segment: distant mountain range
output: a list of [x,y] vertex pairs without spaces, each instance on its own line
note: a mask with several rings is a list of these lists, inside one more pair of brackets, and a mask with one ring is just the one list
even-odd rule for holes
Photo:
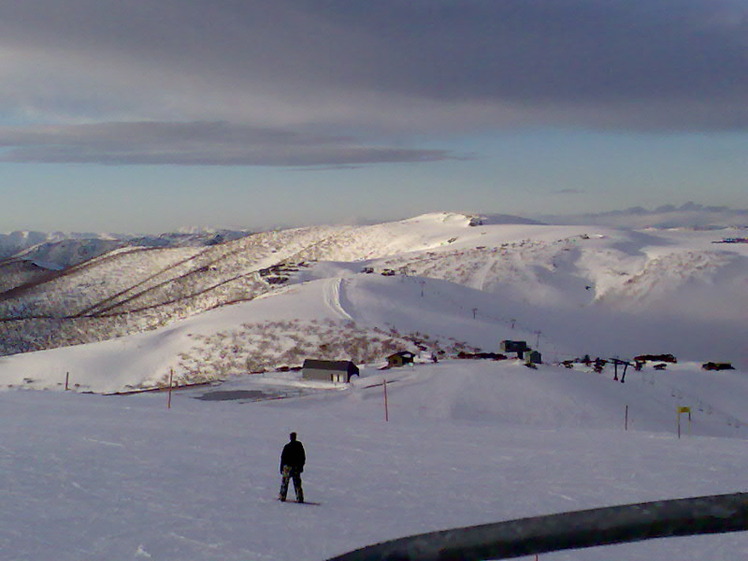
[[78,264],[114,249],[125,247],[201,247],[231,241],[249,235],[250,231],[218,230],[201,230],[188,233],[167,233],[151,236],[115,234],[108,234],[18,231],[7,234],[0,234],[0,260],[12,258],[19,260],[33,261],[40,265],[53,269],[59,269]]
[[[20,231],[0,234],[0,260],[12,258],[31,260],[55,268],[63,268],[80,263],[114,249],[131,246],[148,247],[201,247],[238,239],[251,234],[251,230],[197,229],[189,232],[176,232],[153,235],[132,234]],[[675,228],[698,229],[748,228],[748,210],[739,210],[716,206],[706,206],[689,202],[680,206],[666,205],[650,210],[638,206],[619,211],[557,215],[539,215],[531,218],[505,214],[467,214],[478,225],[523,224],[592,225],[633,228],[671,229]]]
[[706,206],[689,202],[680,206],[666,205],[650,210],[640,207],[635,207],[624,210],[598,213],[585,213],[566,215],[544,215],[537,218],[542,221],[555,224],[586,224],[636,228],[670,229],[675,228],[700,229],[748,228],[748,210],[731,209],[723,206]]

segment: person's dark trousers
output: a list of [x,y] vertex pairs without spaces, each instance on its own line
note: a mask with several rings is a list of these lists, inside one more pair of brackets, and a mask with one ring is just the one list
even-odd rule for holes
[[304,502],[301,475],[299,469],[288,465],[283,465],[282,479],[279,497],[281,501],[285,501],[288,492],[289,480],[293,479],[294,488],[296,496],[297,502]]

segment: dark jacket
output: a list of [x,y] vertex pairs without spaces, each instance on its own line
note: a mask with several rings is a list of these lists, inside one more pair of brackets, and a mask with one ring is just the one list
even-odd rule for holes
[[300,441],[295,440],[286,444],[283,449],[281,456],[280,467],[281,471],[283,470],[283,466],[287,465],[298,470],[298,472],[302,472],[305,462],[305,449]]

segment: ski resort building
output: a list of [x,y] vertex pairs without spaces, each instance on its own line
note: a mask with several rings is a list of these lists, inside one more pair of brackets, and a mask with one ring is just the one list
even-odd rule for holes
[[311,359],[306,359],[303,364],[302,369],[302,378],[308,380],[314,380],[330,382],[338,382],[349,383],[352,375],[359,376],[359,370],[357,366],[350,361],[334,361]]
[[524,353],[530,350],[527,345],[526,341],[521,341],[503,340],[500,344],[500,351],[507,353],[516,353],[518,359],[524,359]]

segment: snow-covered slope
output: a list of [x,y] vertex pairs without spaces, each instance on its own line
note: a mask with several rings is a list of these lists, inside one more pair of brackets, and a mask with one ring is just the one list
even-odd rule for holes
[[[513,362],[446,361],[383,372],[365,368],[361,380],[347,388],[299,387],[298,373],[255,375],[214,388],[198,388],[173,394],[169,410],[165,393],[110,397],[51,392],[1,391],[0,458],[5,483],[0,490],[0,556],[4,559],[106,560],[319,561],[376,542],[417,533],[558,512],[663,499],[744,491],[742,467],[748,459],[743,412],[748,380],[745,373],[707,373],[687,364],[662,373],[648,368],[628,375],[625,385],[612,380],[611,375],[544,366],[533,371]],[[647,561],[673,558],[682,561],[736,561],[748,553],[748,534],[739,533],[663,540],[541,555],[543,561]],[[278,457],[289,431],[297,430],[308,455],[304,478],[306,498],[319,506],[301,506],[278,503]],[[677,406],[692,408],[691,422],[681,414],[681,439],[677,438]],[[389,422],[385,420],[382,379],[387,376]],[[258,396],[277,397],[300,391],[301,397],[252,402]]]
[[[60,389],[67,371],[80,389],[103,392],[164,385],[172,371],[178,383],[192,383],[240,376],[250,372],[300,365],[305,358],[320,356],[337,359],[352,359],[359,363],[381,364],[387,355],[406,348],[430,358],[432,353],[453,357],[460,351],[498,352],[500,340],[524,340],[542,352],[546,362],[555,362],[584,355],[630,359],[639,354],[673,352],[682,360],[725,361],[712,323],[680,325],[665,322],[642,324],[641,316],[624,316],[608,313],[587,314],[583,323],[570,326],[568,312],[548,310],[543,314],[522,313],[523,305],[513,305],[492,294],[445,281],[420,277],[353,274],[342,264],[325,263],[309,271],[338,274],[292,284],[250,301],[216,309],[160,329],[101,342],[0,358],[0,385],[18,387]],[[724,348],[728,357],[743,357],[741,349]],[[658,331],[667,324],[670,333]],[[728,343],[731,333],[722,333]]]
[[300,365],[305,358],[322,353],[330,358],[353,359],[359,362],[381,362],[388,354],[407,348],[418,351],[417,343],[429,350],[425,354],[442,351],[454,354],[463,349],[485,348],[496,349],[500,340],[507,338],[527,338],[534,335],[516,324],[513,330],[508,320],[503,324],[490,317],[473,318],[472,308],[481,305],[488,314],[490,297],[482,292],[440,281],[373,275],[358,275],[317,279],[292,285],[251,301],[222,307],[160,329],[107,341],[0,358],[0,386],[59,389],[67,371],[80,388],[93,391],[114,391],[163,384],[173,369],[178,382],[196,382],[244,374],[250,371]]
[[[402,221],[368,226],[329,226],[267,232],[207,247],[163,248],[124,247],[59,272],[53,272],[0,294],[0,345],[5,354],[99,341],[168,326],[201,313],[238,302],[273,297],[273,308],[295,308],[288,300],[288,287],[318,281],[328,288],[312,298],[330,299],[329,291],[341,290],[350,301],[377,293],[376,299],[358,305],[358,321],[370,327],[410,332],[410,318],[432,316],[436,323],[417,330],[436,338],[442,333],[488,351],[494,351],[508,324],[525,331],[520,334],[559,360],[569,353],[630,356],[643,352],[672,352],[691,360],[748,362],[744,341],[744,319],[748,314],[748,244],[715,243],[735,232],[640,231],[595,227],[484,223],[480,217],[451,213],[434,213]],[[483,336],[472,336],[464,318],[484,322]],[[349,320],[350,313],[337,310],[336,319]],[[461,335],[441,324],[459,326]],[[29,271],[17,270],[21,277]]]

